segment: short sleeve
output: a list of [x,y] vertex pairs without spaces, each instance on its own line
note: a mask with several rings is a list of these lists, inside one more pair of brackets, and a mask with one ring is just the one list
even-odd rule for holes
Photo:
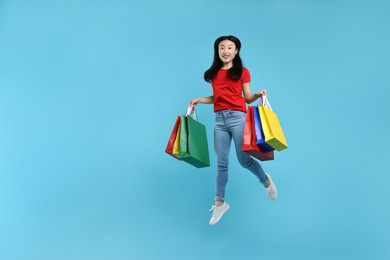
[[241,79],[241,82],[244,83],[242,84],[247,83],[251,81],[250,74],[249,70],[245,68],[243,68]]

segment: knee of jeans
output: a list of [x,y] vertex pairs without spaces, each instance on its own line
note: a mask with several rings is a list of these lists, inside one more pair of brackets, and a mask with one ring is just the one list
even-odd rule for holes
[[218,162],[217,165],[217,169],[220,171],[227,171],[228,169],[228,164],[224,162]]
[[253,162],[253,158],[249,157],[245,158],[246,159],[242,158],[240,159],[239,157],[239,162],[241,166],[245,168],[249,168],[252,164]]

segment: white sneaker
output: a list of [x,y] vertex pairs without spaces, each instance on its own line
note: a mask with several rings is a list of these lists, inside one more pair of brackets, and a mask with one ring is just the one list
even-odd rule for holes
[[271,200],[276,200],[278,195],[276,186],[275,185],[272,180],[271,176],[267,173],[266,174],[266,175],[270,183],[268,187],[265,187],[266,192],[267,194]]
[[209,222],[210,225],[213,225],[217,223],[227,211],[230,207],[225,201],[222,205],[217,207],[218,206],[213,205],[210,210],[210,211],[214,211],[213,212],[212,216]]

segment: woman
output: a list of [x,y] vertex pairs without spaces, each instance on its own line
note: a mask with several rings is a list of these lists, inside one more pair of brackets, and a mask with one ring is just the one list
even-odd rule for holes
[[235,145],[237,157],[240,164],[254,174],[264,186],[267,194],[274,201],[277,197],[277,190],[269,174],[265,173],[258,161],[254,160],[251,156],[242,151],[243,137],[246,119],[246,104],[250,104],[267,93],[265,89],[253,94],[251,93],[250,84],[250,74],[248,69],[244,68],[239,53],[241,46],[239,39],[233,36],[221,36],[214,42],[214,59],[212,65],[204,74],[205,81],[211,83],[213,91],[213,96],[196,98],[189,102],[189,106],[195,106],[200,103],[205,104],[214,104],[215,119],[214,140],[214,146],[216,154],[217,164],[215,205],[210,209],[213,211],[209,224],[212,225],[217,223],[230,207],[225,201],[225,190],[228,179],[228,173],[229,155],[232,138]]

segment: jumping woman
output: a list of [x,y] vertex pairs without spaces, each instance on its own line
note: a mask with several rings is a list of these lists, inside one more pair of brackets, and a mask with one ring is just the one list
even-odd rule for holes
[[249,104],[261,97],[267,95],[267,90],[262,90],[252,94],[250,86],[250,74],[247,68],[244,68],[239,54],[241,46],[240,40],[233,36],[222,36],[217,38],[214,44],[214,59],[212,65],[204,74],[204,78],[206,82],[211,83],[213,96],[203,97],[192,99],[189,103],[190,106],[195,106],[200,103],[205,104],[214,104],[215,119],[214,134],[214,147],[216,155],[217,165],[215,204],[211,207],[212,216],[209,222],[210,225],[216,224],[227,211],[230,207],[225,200],[225,192],[228,179],[229,154],[231,145],[231,140],[233,139],[235,146],[237,158],[241,166],[247,169],[254,174],[263,185],[268,196],[274,201],[277,197],[277,189],[269,174],[265,173],[258,161],[254,159],[247,153],[242,151],[244,130],[246,121],[246,104]]

